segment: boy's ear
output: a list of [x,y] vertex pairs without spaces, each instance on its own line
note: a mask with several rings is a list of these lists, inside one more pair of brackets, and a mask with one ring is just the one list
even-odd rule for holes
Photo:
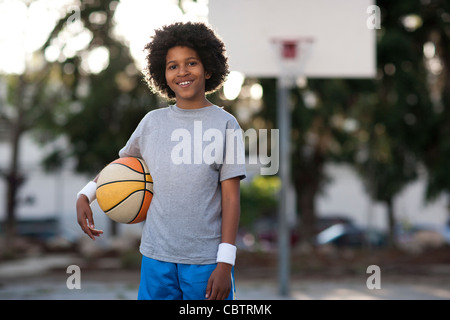
[[207,72],[205,72],[205,79],[210,79],[212,75],[211,73]]

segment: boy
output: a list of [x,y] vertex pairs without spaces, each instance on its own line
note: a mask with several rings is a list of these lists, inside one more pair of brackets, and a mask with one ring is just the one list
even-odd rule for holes
[[[156,30],[151,42],[144,48],[148,50],[144,72],[146,80],[150,87],[162,95],[175,100],[176,104],[149,112],[141,121],[127,143],[119,152],[120,157],[130,156],[144,158],[154,181],[154,194],[143,230],[140,248],[142,255],[141,280],[137,299],[234,299],[233,269],[236,252],[235,244],[240,212],[240,180],[245,178],[245,164],[242,160],[243,144],[239,124],[232,115],[208,101],[205,95],[218,89],[224,81],[229,71],[223,43],[210,28],[200,23],[176,23]],[[93,239],[103,232],[95,229],[90,204],[95,197],[95,179],[78,194],[77,207],[77,219],[83,231]],[[213,144],[224,148],[204,148]]]

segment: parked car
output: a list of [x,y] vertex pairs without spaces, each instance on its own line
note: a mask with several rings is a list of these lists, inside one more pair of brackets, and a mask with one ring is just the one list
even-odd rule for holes
[[[371,231],[365,230],[355,225],[351,219],[342,215],[331,215],[333,216],[319,217],[317,219],[315,231],[315,243],[319,245],[328,244],[333,244],[337,246],[352,246],[352,247],[370,244],[374,246],[383,246],[386,242],[384,234],[376,231]],[[277,226],[276,219],[266,219],[258,222],[255,229],[259,240],[271,244],[276,245],[277,239]],[[300,242],[301,236],[298,226],[295,228],[291,229],[290,241],[292,246]]]
[[428,224],[400,225],[402,224],[397,225],[395,231],[397,245],[404,249],[411,251],[419,252],[429,248],[436,248],[450,243],[450,225],[448,223],[444,225]]
[[352,220],[345,218],[334,224],[331,224],[319,232],[316,237],[316,245],[332,244],[342,248],[344,246],[357,247],[369,245],[376,247],[380,247],[386,245],[386,235],[383,233],[376,230],[370,230],[364,229],[354,224]]

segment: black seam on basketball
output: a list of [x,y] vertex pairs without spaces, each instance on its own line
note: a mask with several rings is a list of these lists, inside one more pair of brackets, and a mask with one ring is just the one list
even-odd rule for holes
[[[143,160],[139,158],[136,158],[139,162],[141,166],[144,177],[144,181],[148,182],[147,181],[147,177],[145,176],[149,175],[151,177],[150,173],[147,173],[144,167]],[[149,182],[153,184],[153,181],[149,181]]]
[[145,171],[142,165],[142,163],[140,163],[142,168],[144,172],[140,172],[132,168],[128,165],[123,163],[111,163],[111,165],[119,165],[124,166],[137,173],[142,174],[144,173],[145,175]]
[[[133,219],[130,219],[132,220],[128,223],[132,223],[136,218],[139,214],[141,210],[144,203],[145,197],[146,195],[144,191],[144,196],[142,198],[141,204],[137,213]],[[137,159],[141,166],[141,168],[143,172],[143,177],[145,182],[146,182],[146,178],[145,173],[146,172],[141,161],[138,159]]]
[[[151,177],[151,174],[146,172],[146,170],[145,170],[143,162],[142,163],[141,159],[137,158],[139,162],[140,162],[144,177],[144,179],[147,183],[147,175]],[[148,182],[153,184],[153,181],[148,181]]]
[[[146,183],[140,180],[120,180],[118,181],[114,181],[105,183],[97,187],[97,190],[102,187],[107,185],[110,184],[121,182],[133,182]],[[153,196],[153,191],[150,190],[145,188],[146,189],[139,189],[133,192],[133,193],[138,191],[142,191],[144,190],[150,192]],[[130,196],[132,194],[131,192]],[[151,183],[153,184],[152,181]]]
[[138,158],[136,158],[140,164],[141,166],[142,172],[144,173],[144,177],[145,177],[145,173],[146,171],[140,159]]
[[113,181],[104,183],[98,186],[97,185],[97,190],[98,189],[106,185],[120,182],[134,182],[145,183],[149,183],[153,184],[153,182],[149,182],[140,180],[115,180]]
[[105,212],[105,214],[109,212],[118,206],[126,200],[132,195],[135,193],[142,191],[144,191],[145,194],[145,191],[149,191],[150,192],[149,190],[145,189],[140,189],[136,190],[131,193],[126,197],[119,202],[108,210],[103,212]]
[[134,221],[138,216],[141,210],[144,203],[145,197],[145,195],[146,197],[145,192],[149,192],[153,195],[154,194],[150,191],[146,189],[145,188],[144,196],[143,196],[139,211],[137,213],[133,219],[129,222],[127,223],[133,223]]

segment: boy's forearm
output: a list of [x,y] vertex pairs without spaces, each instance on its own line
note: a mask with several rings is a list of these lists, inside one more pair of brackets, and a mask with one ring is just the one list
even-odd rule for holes
[[228,243],[234,245],[236,241],[237,232],[239,224],[240,214],[240,178],[233,178],[222,182],[222,243]]
[[240,214],[239,209],[236,205],[230,204],[228,209],[224,209],[222,213],[223,214],[222,221],[222,238],[221,242],[230,244],[235,245]]

